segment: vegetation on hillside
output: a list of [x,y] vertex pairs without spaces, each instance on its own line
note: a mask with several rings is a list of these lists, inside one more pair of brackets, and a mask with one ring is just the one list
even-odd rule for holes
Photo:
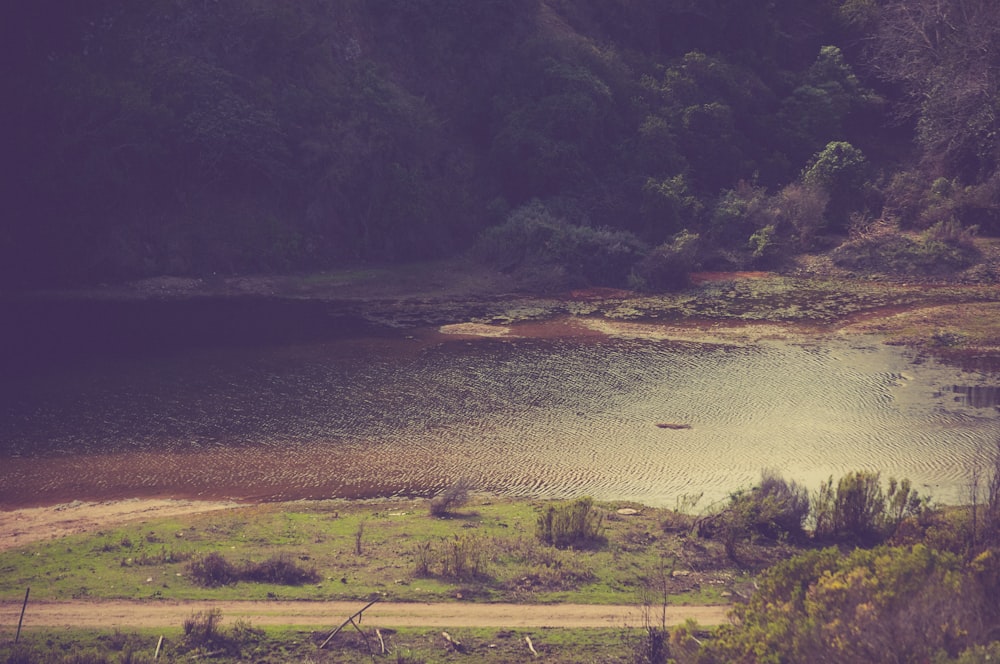
[[152,2],[40,0],[1,9],[7,67],[2,76],[7,221],[0,236],[0,264],[8,283],[118,279],[157,274],[198,274],[330,268],[355,259],[398,260],[445,255],[470,247],[485,229],[497,264],[545,284],[587,282],[659,288],[682,286],[687,267],[778,266],[789,254],[831,246],[881,220],[899,232],[948,225],[939,242],[870,244],[843,259],[854,268],[917,271],[961,268],[976,260],[953,241],[974,226],[984,233],[999,232],[1000,142],[996,76],[1000,8],[983,0],[780,0],[770,3],[588,0],[304,0],[185,0]]

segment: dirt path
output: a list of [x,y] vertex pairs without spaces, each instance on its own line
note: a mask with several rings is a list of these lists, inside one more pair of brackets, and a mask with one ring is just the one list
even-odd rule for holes
[[[214,608],[221,609],[224,624],[243,618],[255,626],[308,626],[320,628],[334,628],[364,606],[365,602],[253,601],[228,601],[224,602],[120,601],[96,602],[71,601],[67,602],[29,602],[24,621],[24,627],[131,628],[179,627],[194,613]],[[535,627],[583,628],[643,626],[642,607],[623,605],[606,606],[569,604],[543,605],[385,602],[374,605],[363,613],[363,624],[384,627],[479,627],[512,628]],[[676,606],[667,609],[667,623],[673,625],[692,619],[705,626],[727,623],[728,606]],[[21,602],[2,602],[0,606],[0,624],[16,626],[21,608]]]

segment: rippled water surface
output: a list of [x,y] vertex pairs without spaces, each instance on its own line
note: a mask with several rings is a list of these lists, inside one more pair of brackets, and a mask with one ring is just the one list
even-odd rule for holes
[[[766,467],[813,486],[828,476],[866,467],[912,480],[939,501],[959,500],[968,464],[1000,435],[995,377],[966,373],[928,361],[915,363],[902,351],[866,337],[730,346],[616,338],[525,339],[452,338],[427,334],[421,338],[359,339],[276,348],[179,352],[156,359],[104,361],[67,371],[24,377],[6,385],[0,431],[0,500],[12,502],[27,492],[86,495],[154,493],[267,498],[282,498],[426,493],[464,476],[483,489],[506,494],[559,497],[586,494],[602,499],[631,499],[672,507],[681,495],[705,492],[707,501],[752,483]],[[691,425],[681,430],[657,427],[661,422]]]

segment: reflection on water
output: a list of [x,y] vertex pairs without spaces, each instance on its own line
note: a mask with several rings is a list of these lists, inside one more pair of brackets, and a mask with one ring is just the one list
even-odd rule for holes
[[[709,501],[756,480],[765,467],[810,485],[861,467],[911,479],[942,502],[960,499],[967,463],[1000,435],[997,388],[986,378],[927,362],[911,363],[901,350],[863,339],[729,346],[613,338],[542,339],[433,337],[418,338],[354,339],[265,349],[199,350],[146,360],[111,361],[8,383],[0,423],[0,503],[29,491],[119,492],[123,496],[154,492],[277,498],[429,492],[461,476],[484,489],[503,494],[562,497],[583,494],[673,507],[680,495],[704,492]],[[690,430],[656,427],[663,422],[690,424]],[[71,479],[52,469],[73,466]]]
[[954,385],[951,390],[956,396],[955,398],[959,403],[977,408],[987,408],[1000,406],[1000,387],[992,385],[975,386],[963,385]]

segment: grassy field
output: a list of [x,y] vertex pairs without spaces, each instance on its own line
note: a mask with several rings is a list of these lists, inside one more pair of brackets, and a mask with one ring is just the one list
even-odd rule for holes
[[[579,550],[545,546],[535,537],[536,521],[547,503],[479,497],[446,518],[431,516],[426,500],[363,502],[329,501],[255,505],[178,519],[139,522],[88,535],[68,537],[0,553],[0,600],[16,601],[30,585],[33,599],[255,599],[364,600],[377,594],[388,600],[413,601],[449,600],[623,604],[643,601],[653,577],[666,575],[671,603],[726,604],[733,588],[747,581],[746,572],[733,566],[718,543],[690,535],[690,518],[665,510],[623,503],[595,506],[602,519],[604,540]],[[214,552],[235,565],[281,559],[316,574],[316,581],[296,586],[244,582],[205,588],[192,578],[191,564]],[[638,514],[623,516],[617,509],[634,508]],[[768,559],[781,552],[767,550]]]
[[[447,517],[431,516],[428,500],[330,501],[255,505],[181,518],[136,522],[99,532],[30,545],[0,553],[0,602],[19,603],[30,585],[32,600],[88,599],[313,600],[365,600],[374,596],[400,601],[557,602],[612,604],[706,603],[723,604],[748,584],[754,569],[737,569],[716,541],[700,539],[691,533],[692,517],[626,502],[595,505],[604,537],[579,549],[561,549],[542,544],[535,535],[538,516],[555,503],[476,497]],[[301,662],[354,662],[367,657],[369,645],[392,662],[432,662],[461,661],[520,662],[532,658],[525,636],[546,662],[625,662],[642,635],[642,625],[592,629],[456,629],[449,633],[462,644],[460,652],[446,642],[439,629],[384,630],[385,656],[370,626],[364,636],[349,627],[324,651],[316,648],[326,633],[287,628],[262,628],[228,619],[213,638],[195,639],[179,626],[165,630],[97,631],[28,628],[16,648],[7,634],[0,635],[0,662],[149,662],[159,636],[166,637],[160,661],[176,661],[213,652],[212,661]],[[217,587],[203,587],[193,577],[191,564],[217,553],[236,565],[278,558],[317,573],[317,581],[295,586],[242,581]],[[773,544],[745,549],[761,565],[790,554],[793,549]]]

